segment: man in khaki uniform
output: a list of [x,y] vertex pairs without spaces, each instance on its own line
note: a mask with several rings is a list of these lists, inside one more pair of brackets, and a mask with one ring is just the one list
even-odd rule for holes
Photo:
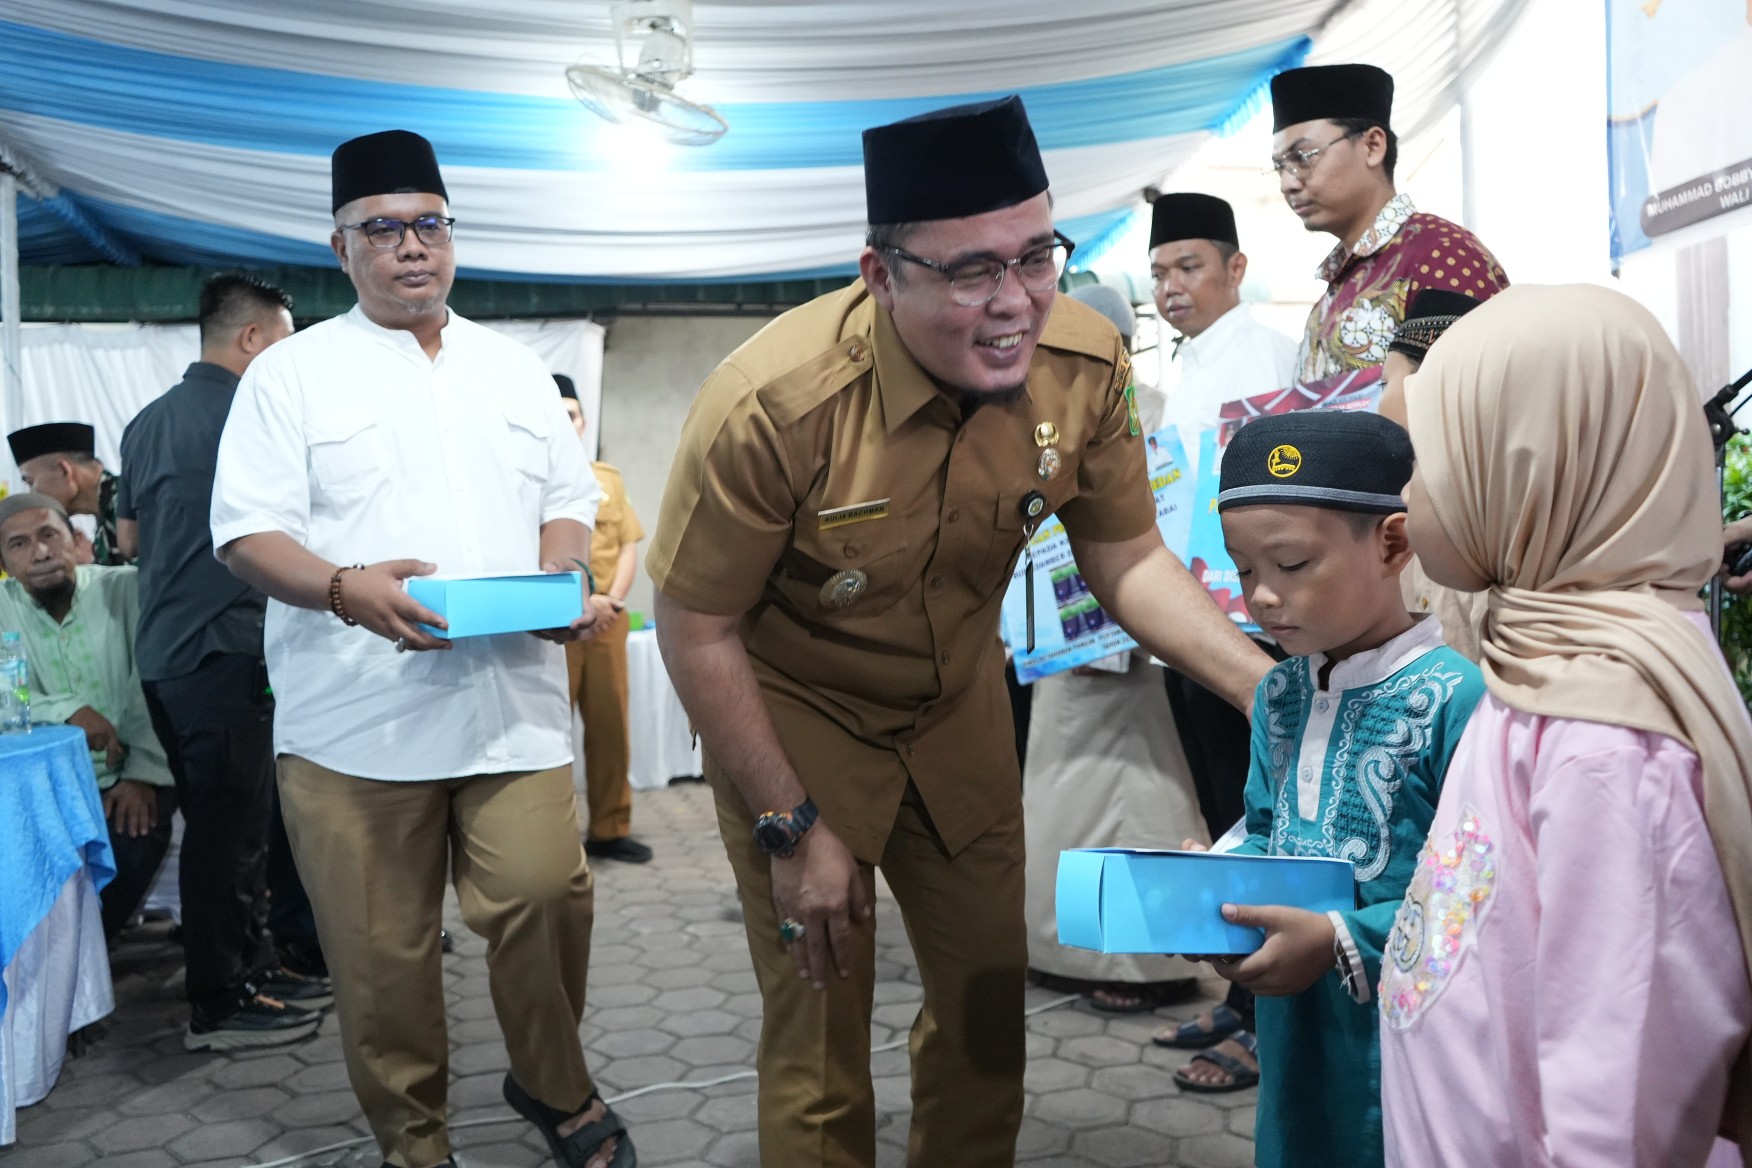
[[706,382],[685,425],[649,560],[665,662],[702,739],[766,1010],[759,1056],[761,1162],[776,1165],[873,1166],[875,1106],[868,1068],[875,958],[872,868],[880,866],[910,930],[925,998],[913,1031],[912,1166],[971,1168],[1012,1164],[1023,1099],[1026,938],[1020,789],[997,630],[1000,601],[1028,531],[1054,511],[1063,519],[1090,587],[1145,646],[1245,705],[1268,662],[1217,610],[1157,535],[1125,348],[1113,327],[1089,308],[1054,298],[1069,244],[1053,231],[1045,171],[1020,101],[1014,97],[868,130],[864,142],[870,237],[855,284],[786,314],[729,357]]
[[[646,534],[629,502],[621,473],[612,465],[597,460],[592,465],[603,494],[592,535],[590,567],[596,590],[590,599],[601,632],[591,641],[566,645],[571,702],[579,708],[584,724],[584,750],[588,825],[584,847],[589,856],[643,864],[652,859],[652,849],[630,836],[632,796],[629,774],[628,686],[626,598],[637,572],[637,544]],[[562,373],[553,376],[570,420],[581,441],[587,424],[572,379]]]

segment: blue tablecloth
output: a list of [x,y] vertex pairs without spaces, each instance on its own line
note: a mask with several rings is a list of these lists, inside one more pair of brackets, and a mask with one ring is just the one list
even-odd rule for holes
[[[8,966],[25,940],[48,913],[67,881],[82,865],[90,867],[95,887],[102,888],[115,876],[114,859],[84,732],[75,726],[39,726],[27,734],[0,735],[0,971]],[[0,982],[0,1014],[7,1004],[4,983]]]

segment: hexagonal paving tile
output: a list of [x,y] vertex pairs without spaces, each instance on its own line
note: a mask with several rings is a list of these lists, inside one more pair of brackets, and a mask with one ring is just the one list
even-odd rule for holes
[[247,1155],[279,1134],[278,1129],[266,1120],[252,1119],[231,1121],[203,1125],[169,1142],[165,1147],[174,1157],[185,1162]]
[[1087,1067],[1056,1058],[1038,1058],[1028,1062],[1025,1074],[1025,1088],[1033,1094],[1087,1086],[1092,1073]]
[[1137,1044],[1104,1035],[1075,1036],[1061,1041],[1058,1053],[1059,1058],[1093,1067],[1112,1067],[1139,1063],[1142,1051]]
[[1222,1132],[1227,1112],[1211,1103],[1212,1096],[1194,1095],[1177,1096],[1143,1101],[1133,1105],[1130,1112],[1130,1124],[1173,1137],[1180,1137]]
[[606,1032],[592,1044],[590,1054],[613,1058],[642,1055],[661,1054],[675,1044],[677,1040],[673,1034],[654,1028],[639,1028]]
[[90,1142],[103,1156],[106,1164],[113,1154],[158,1148],[197,1126],[196,1120],[183,1114],[167,1113],[127,1118],[110,1126],[90,1137]]
[[1077,1135],[1072,1142],[1073,1151],[1094,1163],[1112,1168],[1142,1168],[1170,1163],[1174,1150],[1174,1140],[1156,1133],[1134,1127],[1113,1127]]
[[1124,1103],[1112,1097],[1086,1088],[1079,1088],[1040,1095],[1033,1102],[1032,1113],[1036,1119],[1074,1129],[1088,1129],[1116,1124],[1124,1118],[1126,1109]]
[[687,1038],[680,1041],[668,1052],[671,1056],[695,1067],[707,1067],[731,1064],[751,1065],[755,1056],[754,1044],[730,1034]]
[[681,1037],[694,1037],[732,1033],[745,1020],[742,1016],[722,1010],[699,1010],[669,1015],[659,1024],[662,1029]]
[[1191,1137],[1179,1142],[1178,1151],[1181,1164],[1188,1168],[1251,1168],[1254,1162],[1252,1142],[1230,1134]]
[[1174,1096],[1179,1092],[1170,1072],[1162,1068],[1139,1064],[1107,1067],[1094,1071],[1089,1084],[1095,1089],[1131,1101]]

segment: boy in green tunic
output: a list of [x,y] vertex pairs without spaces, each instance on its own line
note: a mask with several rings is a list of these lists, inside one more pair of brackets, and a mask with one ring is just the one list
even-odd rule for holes
[[1214,961],[1218,973],[1256,992],[1260,1080],[1255,1153],[1260,1168],[1367,1168],[1383,1163],[1377,1012],[1372,1000],[1383,948],[1434,813],[1450,757],[1484,686],[1477,667],[1443,644],[1439,621],[1407,612],[1397,579],[1410,558],[1401,493],[1414,460],[1406,431],[1387,419],[1361,412],[1305,411],[1251,422],[1234,437],[1223,459],[1218,508],[1251,616],[1293,656],[1265,675],[1256,694],[1246,806],[1247,839],[1239,853],[1340,858],[1354,864],[1357,908],[1325,915],[1283,906],[1224,906],[1226,919],[1264,929],[1265,943],[1252,955]]

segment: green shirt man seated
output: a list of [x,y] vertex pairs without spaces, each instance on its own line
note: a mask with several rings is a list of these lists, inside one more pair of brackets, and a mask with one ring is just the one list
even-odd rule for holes
[[19,632],[30,663],[31,716],[35,723],[67,723],[86,732],[116,859],[117,877],[101,892],[105,933],[113,938],[139,906],[168,847],[175,792],[165,754],[151,724],[134,657],[138,608],[138,569],[77,564],[75,535],[62,504],[48,495],[33,493],[0,499],[0,559],[8,578],[0,582],[0,629]]

